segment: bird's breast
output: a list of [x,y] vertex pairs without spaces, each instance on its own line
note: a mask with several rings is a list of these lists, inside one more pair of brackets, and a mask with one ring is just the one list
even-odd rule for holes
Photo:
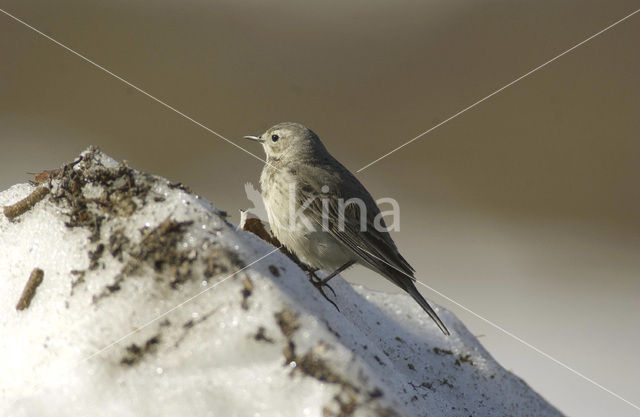
[[261,185],[263,198],[267,211],[270,227],[275,237],[305,263],[313,267],[330,271],[334,270],[348,261],[350,257],[341,244],[316,221],[301,208],[304,203],[297,201],[296,184],[296,177],[285,171],[277,171],[273,168],[266,166],[261,176]]
[[295,177],[286,172],[273,172],[276,170],[271,167],[266,167],[261,177],[262,196],[267,210],[270,225],[273,233],[285,246],[292,236],[304,235],[316,231],[315,225],[308,219],[304,218],[304,213],[298,212],[298,205],[296,193],[296,182]]

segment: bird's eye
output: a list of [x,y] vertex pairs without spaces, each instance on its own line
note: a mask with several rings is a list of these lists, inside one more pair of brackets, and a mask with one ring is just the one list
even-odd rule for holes
[[277,134],[273,134],[271,137],[272,141],[274,142],[278,141],[279,137]]

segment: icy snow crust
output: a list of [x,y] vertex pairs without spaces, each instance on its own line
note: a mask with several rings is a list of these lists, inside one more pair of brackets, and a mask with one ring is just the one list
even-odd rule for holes
[[[350,285],[338,276],[332,282],[340,312],[322,297],[295,263],[277,251],[250,265],[275,249],[251,233],[235,229],[211,203],[162,178],[141,173],[120,164],[93,148],[83,153],[84,159],[44,184],[52,191],[39,203],[12,222],[0,214],[0,415],[5,416],[412,416],[552,416],[561,415],[517,377],[504,370],[452,314],[440,308],[439,313],[453,334],[445,337],[408,296],[378,293]],[[18,312],[15,307],[31,271],[38,266],[45,275],[28,309]],[[0,205],[10,205],[29,195],[35,186],[21,183],[0,194]]]

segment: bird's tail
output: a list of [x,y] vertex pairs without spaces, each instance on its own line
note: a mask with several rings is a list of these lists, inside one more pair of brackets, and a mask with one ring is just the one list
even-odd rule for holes
[[433,309],[423,297],[417,289],[414,283],[410,282],[405,289],[412,297],[427,313],[434,321],[443,333],[448,336],[450,333],[444,324]]
[[400,254],[394,246],[391,252],[396,258],[393,263],[389,262],[361,247],[357,246],[360,251],[356,253],[362,258],[362,264],[379,273],[396,285],[406,291],[425,311],[433,320],[444,334],[448,336],[451,334],[433,309],[423,297],[417,289],[414,283],[415,279],[413,276],[414,270]]

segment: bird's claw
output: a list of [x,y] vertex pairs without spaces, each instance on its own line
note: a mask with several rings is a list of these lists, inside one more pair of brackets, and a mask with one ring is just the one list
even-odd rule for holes
[[336,297],[336,293],[330,285],[322,279],[317,276],[314,271],[309,271],[309,279],[310,281],[327,301],[328,301],[339,311],[340,311],[336,303],[328,297],[324,291],[324,286],[330,289],[334,297]]
[[320,278],[312,271],[309,272],[310,276],[310,280],[315,287],[321,290],[324,286],[325,287],[329,288],[333,294],[335,298],[336,294],[332,287],[323,279]]

